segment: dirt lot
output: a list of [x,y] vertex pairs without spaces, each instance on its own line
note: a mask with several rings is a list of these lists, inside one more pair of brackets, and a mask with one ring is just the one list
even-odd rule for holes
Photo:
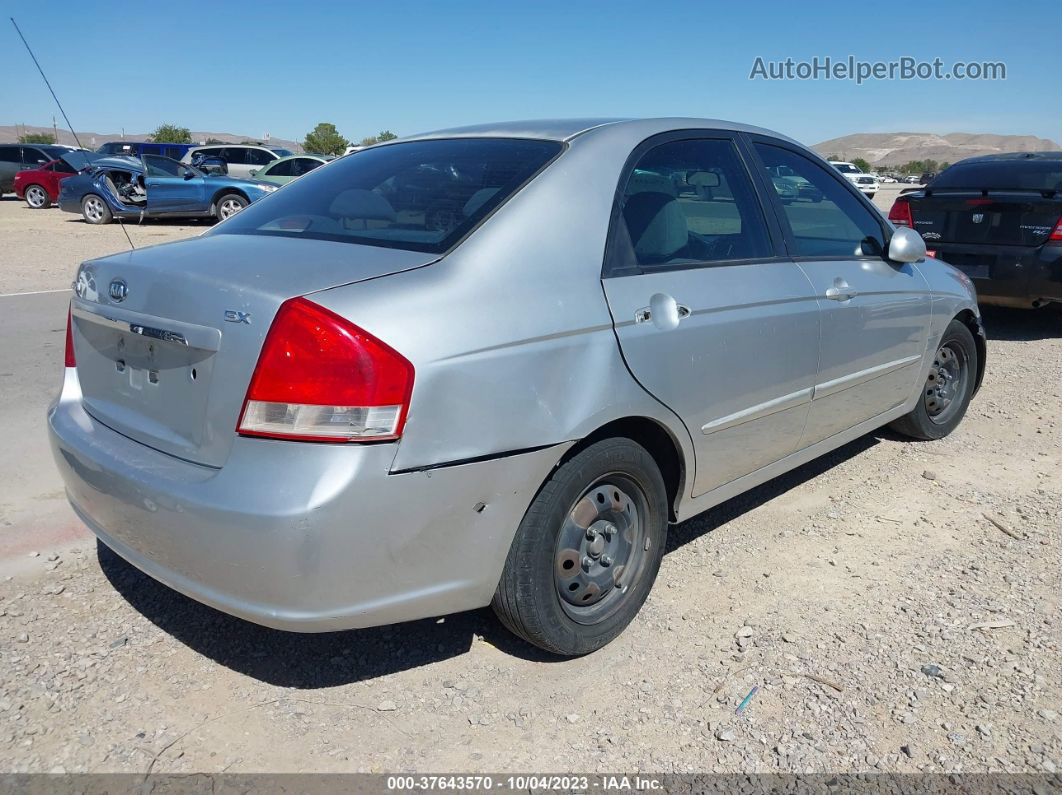
[[[1059,518],[1062,508],[1062,313],[986,312],[990,360],[984,386],[959,430],[943,442],[908,443],[882,430],[672,530],[669,549],[653,594],[633,626],[606,650],[573,662],[549,659],[507,635],[488,611],[356,632],[301,637],[256,627],[201,606],[144,577],[79,531],[32,524],[30,494],[47,494],[55,511],[62,498],[37,428],[0,465],[0,479],[7,482],[32,463],[35,481],[3,493],[0,600],[0,771],[617,771],[1055,771],[1062,763],[1062,628]],[[119,227],[91,228],[58,211],[32,213],[9,200],[0,202],[0,292],[9,293],[64,287],[78,259],[124,246]],[[14,388],[28,379],[11,349],[30,349],[37,367],[59,369],[61,319],[41,334],[24,331],[39,313],[25,298],[0,298],[5,339],[0,384],[40,417],[55,385]],[[138,244],[195,233],[194,228],[153,224],[129,229]],[[760,688],[742,715],[734,709],[755,685]],[[65,297],[57,293],[51,312],[64,312]],[[34,422],[8,413],[4,425]]]

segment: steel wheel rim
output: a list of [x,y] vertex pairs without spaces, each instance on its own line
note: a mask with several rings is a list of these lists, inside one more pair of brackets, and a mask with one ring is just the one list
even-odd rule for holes
[[93,220],[101,220],[103,216],[103,210],[101,201],[99,199],[91,198],[85,202],[85,212],[88,217]]
[[554,557],[554,580],[561,607],[570,618],[581,624],[598,624],[616,611],[638,581],[648,559],[646,524],[648,502],[641,488],[629,478],[617,472],[599,479],[582,493],[566,515],[557,538]]
[[965,394],[969,375],[968,358],[964,349],[951,341],[938,348],[923,391],[923,401],[929,419],[936,424],[947,424],[962,407],[962,398]]
[[222,220],[226,219],[237,212],[242,208],[240,204],[234,200],[228,199],[222,202],[219,210]]
[[27,201],[31,207],[37,208],[43,206],[46,196],[43,190],[37,186],[31,186],[26,192]]

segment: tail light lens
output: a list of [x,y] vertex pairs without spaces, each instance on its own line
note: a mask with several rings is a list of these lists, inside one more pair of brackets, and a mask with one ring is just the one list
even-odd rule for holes
[[65,368],[76,367],[76,362],[72,336],[72,309],[68,307],[68,318],[66,330],[65,345]]
[[408,360],[375,337],[336,314],[304,298],[294,298],[282,304],[268,332],[246,398],[238,428],[239,434],[298,440],[341,442],[375,441],[399,438],[406,418],[414,380],[414,368]]
[[1060,218],[1050,236],[1049,241],[1052,242],[1062,242],[1062,218]]
[[889,213],[888,218],[892,223],[898,226],[905,226],[913,228],[914,224],[911,210],[909,200],[903,197],[899,197],[895,201]]

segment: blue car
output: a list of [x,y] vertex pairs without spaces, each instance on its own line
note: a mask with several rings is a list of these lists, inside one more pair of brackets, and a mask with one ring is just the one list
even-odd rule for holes
[[206,174],[196,168],[159,155],[146,154],[139,157],[107,157],[94,153],[79,151],[64,155],[63,159],[80,172],[62,181],[58,201],[61,211],[80,213],[89,224],[109,224],[115,217],[133,219],[168,217],[213,217],[224,220],[258,199],[278,189],[276,185],[261,181],[233,178],[226,175]]

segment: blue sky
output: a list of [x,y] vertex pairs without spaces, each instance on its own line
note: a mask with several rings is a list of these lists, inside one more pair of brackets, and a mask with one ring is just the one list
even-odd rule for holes
[[[1048,27],[1059,18],[1057,1],[1033,0],[1017,6],[978,0],[930,3],[745,3],[605,0],[524,2],[449,0],[442,2],[325,2],[101,3],[7,0],[0,30],[0,49],[5,55],[0,87],[0,124],[50,124],[55,106],[6,16],[14,16],[35,50],[76,128],[83,130],[144,132],[166,120],[196,129],[299,140],[319,120],[333,121],[347,137],[358,138],[388,128],[400,134],[485,121],[546,117],[687,115],[722,118],[762,125],[810,143],[850,133],[871,131],[983,132],[1036,135],[1062,141],[1062,108],[1058,92],[1062,53],[1055,34],[1036,31],[1036,19]],[[850,54],[861,60],[892,60],[904,55],[945,61],[1005,61],[1007,81],[873,81],[861,85],[833,80],[771,82],[747,79],[755,58],[809,60],[814,56],[844,59]]]

